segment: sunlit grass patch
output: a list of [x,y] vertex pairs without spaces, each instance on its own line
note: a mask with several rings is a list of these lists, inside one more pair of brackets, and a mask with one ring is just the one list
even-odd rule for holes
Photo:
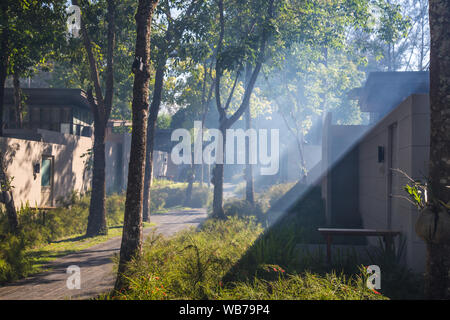
[[128,289],[99,297],[101,299],[143,300],[176,299],[297,299],[306,300],[327,299],[332,300],[387,299],[366,288],[364,275],[345,276],[332,273],[320,275],[307,272],[299,274],[291,272],[278,265],[258,265],[256,274],[249,274],[245,280],[226,280],[225,276],[230,272],[236,271],[234,267],[250,248],[263,230],[253,219],[243,219],[232,217],[225,221],[209,219],[199,230],[192,229],[182,232],[168,239],[155,234],[147,238],[142,257],[131,262],[125,276],[129,280]]

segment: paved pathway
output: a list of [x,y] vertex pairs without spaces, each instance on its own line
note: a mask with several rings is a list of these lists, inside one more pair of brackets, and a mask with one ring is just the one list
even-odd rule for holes
[[[0,300],[17,300],[50,299],[48,300],[61,299],[86,299],[107,291],[113,287],[115,279],[115,275],[113,272],[113,264],[111,260],[114,254],[119,253],[121,237],[115,237],[103,243],[94,246],[88,249],[62,257],[49,264],[52,268],[52,270],[35,275],[31,277],[0,288]],[[190,226],[198,226],[206,217],[206,209],[193,209],[151,216],[151,222],[156,223],[156,227],[158,232],[166,236],[170,236],[177,232]],[[66,268],[71,265],[78,265],[81,270],[81,290],[75,289],[69,290],[66,285],[67,278],[71,275],[66,273]],[[154,227],[144,229],[144,235],[149,234]]]

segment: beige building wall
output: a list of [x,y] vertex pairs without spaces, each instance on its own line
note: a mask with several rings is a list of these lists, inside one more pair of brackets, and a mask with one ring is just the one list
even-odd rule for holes
[[[14,200],[17,207],[24,205],[28,202],[30,206],[56,206],[58,199],[68,197],[72,191],[81,192],[86,192],[90,185],[90,173],[85,170],[85,165],[86,157],[80,157],[84,154],[92,147],[92,140],[89,138],[37,129],[37,133],[41,135],[43,141],[36,141],[12,138],[0,137],[0,147],[2,151],[7,151],[7,175],[14,178],[12,183]],[[42,160],[43,156],[51,157],[53,164],[53,170],[51,192],[46,202],[42,193],[41,182],[41,172],[35,174],[34,169],[36,164],[42,165]]]
[[[368,135],[363,138],[359,145],[359,207],[364,227],[372,229],[389,229],[401,231],[406,241],[406,249],[405,262],[409,267],[418,272],[422,272],[425,267],[425,243],[417,237],[414,228],[419,211],[411,204],[397,196],[406,196],[403,187],[407,182],[407,178],[389,169],[400,169],[413,178],[423,180],[428,171],[430,125],[429,120],[429,100],[428,95],[411,95],[370,130]],[[378,162],[378,146],[384,147],[384,162]],[[373,245],[377,239],[369,238]]]

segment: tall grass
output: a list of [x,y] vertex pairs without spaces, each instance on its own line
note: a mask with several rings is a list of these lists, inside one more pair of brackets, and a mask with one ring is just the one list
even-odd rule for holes
[[[231,272],[235,272],[237,263],[264,230],[251,219],[243,219],[231,217],[225,221],[209,219],[199,231],[193,230],[185,231],[170,239],[166,239],[155,235],[149,238],[145,244],[143,256],[131,262],[126,277],[129,281],[128,290],[113,294],[108,298],[129,300],[144,299],[382,299],[383,297],[372,292],[365,287],[364,276],[348,277],[332,273],[322,276],[310,273],[293,274],[276,264],[259,265],[257,272],[253,275],[241,280],[230,280],[225,277]],[[262,245],[260,254],[264,256],[273,249]]]

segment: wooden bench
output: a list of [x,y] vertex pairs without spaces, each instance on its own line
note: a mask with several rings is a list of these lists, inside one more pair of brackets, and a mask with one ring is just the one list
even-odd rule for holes
[[325,237],[327,244],[327,262],[331,265],[331,248],[333,236],[379,236],[383,237],[383,241],[385,242],[386,248],[393,248],[393,238],[401,234],[400,231],[387,230],[365,229],[349,229],[327,228],[318,228],[318,231]]

